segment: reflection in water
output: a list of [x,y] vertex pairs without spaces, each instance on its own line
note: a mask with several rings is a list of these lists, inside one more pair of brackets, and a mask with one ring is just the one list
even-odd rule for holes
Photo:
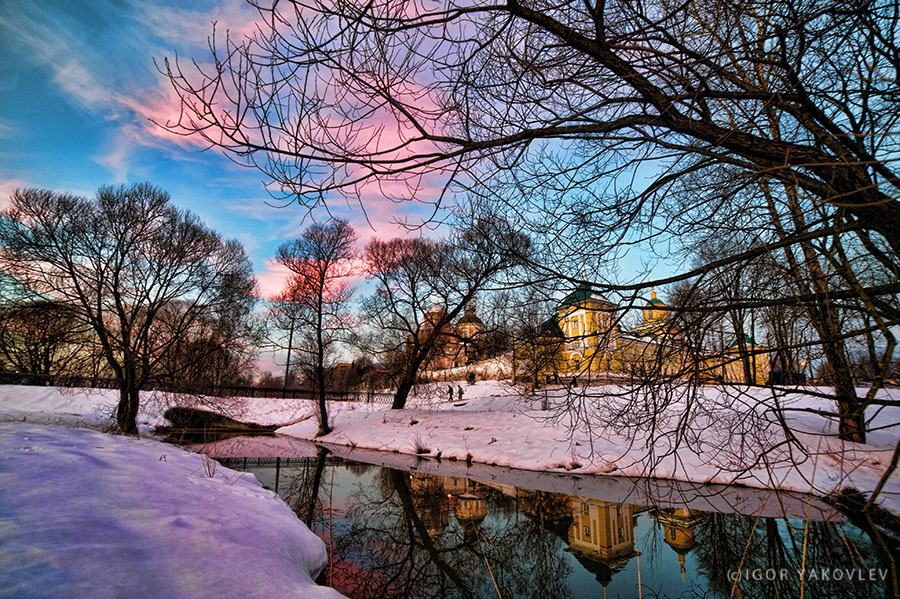
[[788,598],[801,596],[801,572],[805,567],[804,598],[865,598],[894,596],[885,592],[884,565],[878,561],[869,538],[857,528],[845,523],[700,512],[695,509],[629,504],[466,479],[397,470],[338,460],[320,450],[316,457],[256,465],[260,460],[223,459],[227,466],[252,471],[266,486],[276,489],[302,520],[328,543],[332,561],[325,581],[350,597],[418,598],[437,597],[637,597],[639,583],[643,597],[721,597]]

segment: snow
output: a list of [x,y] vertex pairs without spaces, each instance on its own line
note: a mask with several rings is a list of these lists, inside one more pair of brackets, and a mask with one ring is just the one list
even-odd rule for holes
[[[152,440],[115,436],[94,431],[16,422],[0,424],[0,596],[22,598],[51,597],[84,598],[151,597],[170,598],[341,597],[334,590],[316,585],[313,580],[328,562],[324,543],[307,529],[281,500],[251,476],[230,470],[203,456]],[[3,413],[43,413],[46,420],[54,420],[50,408],[66,410],[58,419],[78,423],[93,422],[108,395],[105,391],[75,396],[44,390],[4,390]]]
[[[650,420],[646,405],[656,400],[620,386],[580,388],[575,395],[557,387],[526,396],[504,381],[481,381],[471,386],[460,380],[420,386],[404,410],[389,410],[386,404],[329,402],[332,433],[315,441],[328,444],[529,470],[655,478],[715,484],[735,484],[758,488],[776,488],[825,495],[850,486],[868,494],[875,488],[890,460],[900,432],[900,407],[870,409],[872,431],[866,445],[838,441],[834,423],[806,410],[835,410],[832,402],[814,395],[827,389],[801,388],[789,395],[774,395],[770,388],[703,387],[695,398],[676,388],[655,409]],[[98,426],[112,410],[116,399],[115,391],[93,390],[72,391],[48,388],[7,386],[0,388],[0,420]],[[249,398],[202,406],[251,423],[285,425],[277,432],[299,439],[313,439],[318,429],[313,401]],[[176,403],[198,404],[193,398],[146,393],[139,418],[142,430],[164,422],[163,409]],[[900,513],[900,473],[893,473],[878,501],[893,513]],[[778,401],[796,440],[789,444],[772,408]],[[880,391],[878,398],[900,401],[900,390]],[[463,387],[463,401],[457,401],[457,387]],[[454,389],[454,401],[448,401],[448,386]]]
[[[797,443],[789,444],[772,410],[775,398],[771,389],[703,387],[698,397],[688,397],[685,390],[676,389],[655,412],[652,431],[642,420],[642,403],[652,400],[615,386],[580,389],[577,396],[555,388],[534,396],[522,396],[500,381],[486,381],[471,387],[459,382],[432,384],[430,390],[409,402],[410,409],[398,411],[342,410],[332,414],[333,433],[315,440],[325,443],[466,462],[476,462],[531,470],[657,478],[713,484],[735,484],[759,488],[775,488],[824,495],[849,487],[866,493],[874,490],[892,456],[900,431],[900,409],[893,407],[874,411],[867,445],[838,441],[835,423],[803,409],[833,410],[833,404],[810,393],[828,391],[811,389],[778,398]],[[885,486],[878,503],[895,513],[900,513],[900,473],[895,472]],[[279,429],[278,433],[312,440],[318,428],[311,419]],[[464,401],[447,402],[446,386],[464,385]],[[879,398],[900,400],[899,390],[881,391]],[[550,409],[540,410],[545,401]]]

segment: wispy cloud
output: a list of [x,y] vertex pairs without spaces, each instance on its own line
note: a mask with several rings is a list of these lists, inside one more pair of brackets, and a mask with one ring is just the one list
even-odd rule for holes
[[174,48],[181,50],[205,48],[208,39],[212,33],[212,24],[216,23],[216,30],[223,36],[227,30],[233,35],[241,36],[252,34],[256,27],[255,23],[259,16],[257,10],[244,0],[225,0],[213,9],[201,11],[171,6],[163,6],[151,1],[139,1],[134,4],[135,19],[160,39],[165,41]]
[[[253,34],[259,14],[246,0],[221,0],[212,8],[197,9],[168,6],[154,0],[94,0],[88,3],[72,3],[65,0],[5,0],[0,32],[19,53],[19,59],[47,73],[69,104],[95,121],[105,143],[89,156],[117,182],[127,181],[143,168],[140,161],[148,148],[180,162],[205,160],[195,150],[203,143],[195,138],[176,135],[153,123],[176,123],[180,115],[180,100],[167,80],[157,70],[152,60],[170,56],[204,56],[214,20],[217,34],[239,36]],[[348,200],[332,199],[329,213],[317,212],[312,216],[322,223],[332,215],[350,220],[360,235],[362,246],[373,237],[385,238],[420,235],[397,224],[401,216],[417,212],[430,217],[427,202],[436,199],[441,190],[426,183],[415,195],[427,203],[416,208],[409,204],[390,201],[389,196],[407,196],[408,188],[373,184],[359,190],[365,213],[352,197]],[[264,206],[268,198],[256,196],[230,206],[230,210],[266,223],[258,237],[262,242],[297,237],[312,220],[303,207],[293,206],[279,210]],[[396,147],[406,136],[385,116],[382,134],[369,149]],[[0,119],[0,139],[16,134],[12,124]],[[421,89],[411,86],[408,93],[424,102]],[[433,111],[431,104],[422,104],[424,113]]]
[[16,129],[12,123],[0,117],[0,139],[12,139],[17,132]]
[[290,276],[290,271],[283,265],[277,262],[273,259],[265,260],[265,267],[262,273],[255,275],[257,281],[260,296],[264,298],[268,298],[279,294],[284,288],[286,282]]
[[[110,170],[116,180],[126,180],[132,167],[130,163],[138,147],[150,147],[181,157],[185,150],[194,151],[200,141],[170,133],[153,122],[177,122],[180,102],[167,80],[156,69],[152,60],[205,46],[214,19],[239,34],[252,30],[255,11],[243,1],[229,0],[218,7],[204,12],[163,6],[150,1],[122,2],[95,0],[88,4],[78,4],[11,0],[0,24],[0,34],[13,40],[23,59],[50,72],[51,79],[73,107],[101,120],[98,125],[115,128],[115,134],[109,136],[108,147],[94,156],[96,161]],[[4,136],[4,122],[0,120],[0,137]]]

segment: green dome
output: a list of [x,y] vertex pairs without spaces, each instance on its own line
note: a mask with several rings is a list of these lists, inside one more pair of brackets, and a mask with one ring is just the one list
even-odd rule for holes
[[[746,334],[743,335],[745,345],[753,347],[758,347],[756,340],[752,337]],[[740,344],[736,338],[733,344],[729,345],[727,349],[737,348]]]
[[604,302],[605,303],[610,303],[605,298],[594,292],[589,284],[585,283],[582,283],[577,286],[575,290],[564,297],[560,304],[561,307],[565,306],[574,305],[587,300],[591,299]]

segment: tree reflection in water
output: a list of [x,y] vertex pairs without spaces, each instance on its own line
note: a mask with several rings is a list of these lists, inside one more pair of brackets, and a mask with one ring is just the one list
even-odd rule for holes
[[[869,538],[856,528],[828,522],[809,521],[804,555],[804,530],[806,523],[800,520],[766,518],[758,520],[754,517],[732,514],[708,514],[697,528],[698,542],[696,552],[699,567],[708,579],[710,588],[722,596],[730,597],[738,564],[748,576],[743,576],[738,585],[742,596],[764,599],[801,596],[801,569],[815,573],[805,579],[803,597],[811,599],[866,599],[889,596],[877,570],[886,568],[876,558]],[[876,582],[867,579],[874,567]],[[773,580],[766,580],[766,573]]]
[[[354,569],[353,578],[336,587],[354,597],[496,597],[494,580],[504,596],[527,597],[569,597],[564,581],[569,573],[563,558],[564,543],[541,525],[542,511],[526,516],[516,511],[514,499],[497,490],[462,480],[411,474],[394,470],[382,470],[376,486],[358,489],[346,514],[347,528],[335,544],[335,559],[354,560],[361,570]],[[489,505],[492,517],[486,520]]]
[[[359,598],[501,597],[597,597],[636,596],[639,566],[644,597],[669,598],[727,597],[786,598],[801,596],[800,572],[806,533],[805,564],[807,571],[854,570],[854,580],[817,577],[805,580],[804,598],[848,599],[893,596],[882,581],[858,580],[872,568],[885,568],[867,535],[852,525],[818,522],[794,520],[699,512],[685,507],[639,506],[448,477],[406,472],[335,460],[324,450],[291,470],[281,467],[280,494],[303,521],[328,542],[333,525],[333,550],[328,581],[347,596]],[[731,595],[736,571],[779,572],[774,580],[746,578],[739,581],[737,593]],[[337,482],[340,498],[332,502],[332,480]]]

